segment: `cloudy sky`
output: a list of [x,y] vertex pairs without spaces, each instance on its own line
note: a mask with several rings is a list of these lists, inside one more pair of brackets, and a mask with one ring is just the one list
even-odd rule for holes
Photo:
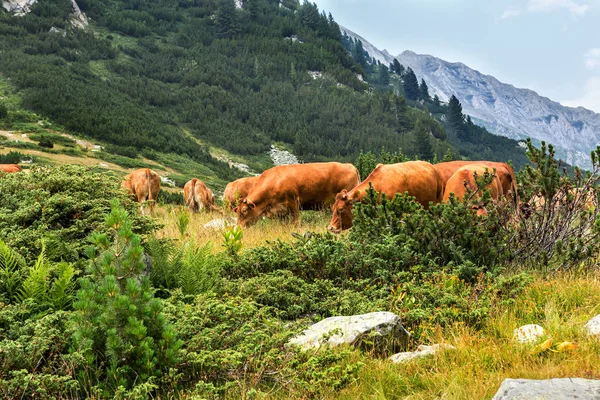
[[493,75],[501,81],[522,88],[533,89],[541,95],[570,106],[582,106],[600,113],[600,0],[312,0],[323,10],[332,13],[337,22],[362,36],[380,49],[386,49],[394,56],[407,49],[424,54],[430,54],[451,62],[459,61],[485,74]]

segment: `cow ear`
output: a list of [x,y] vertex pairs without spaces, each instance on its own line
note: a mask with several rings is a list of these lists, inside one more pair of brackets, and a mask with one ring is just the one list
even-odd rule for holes
[[234,213],[238,213],[239,207],[240,206],[236,206],[233,210]]
[[251,201],[247,201],[245,198],[244,202],[248,205],[249,208],[254,208],[255,206],[255,204]]

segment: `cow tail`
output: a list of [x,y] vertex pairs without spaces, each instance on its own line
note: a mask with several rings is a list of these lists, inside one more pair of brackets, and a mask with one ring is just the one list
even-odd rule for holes
[[186,200],[188,206],[191,210],[196,211],[197,209],[197,203],[195,187],[197,182],[197,178],[193,178],[191,182],[191,189],[188,197]]
[[149,170],[151,169],[146,168],[145,172],[146,172],[147,192],[147,200],[154,200],[152,195],[151,186],[152,172]]

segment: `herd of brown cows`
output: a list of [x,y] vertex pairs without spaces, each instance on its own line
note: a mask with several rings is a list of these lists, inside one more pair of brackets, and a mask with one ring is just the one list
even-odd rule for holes
[[[268,218],[290,216],[293,221],[298,221],[301,209],[319,209],[331,205],[332,217],[328,229],[337,233],[352,226],[352,205],[362,201],[370,184],[381,195],[391,199],[398,193],[411,195],[427,210],[431,203],[447,202],[452,192],[460,200],[470,190],[478,199],[483,194],[476,192],[475,176],[481,176],[487,172],[495,172],[492,182],[488,186],[491,192],[492,202],[504,197],[513,201],[518,211],[518,198],[514,171],[508,164],[488,161],[452,161],[433,165],[423,161],[411,161],[395,164],[379,164],[361,184],[357,169],[352,164],[335,162],[313,163],[277,166],[263,172],[260,176],[239,179],[228,184],[222,196],[230,211],[237,213],[239,224],[246,227],[255,223],[262,217]],[[160,187],[160,176],[149,168],[143,168],[130,173],[120,185],[139,203],[148,202],[152,213]],[[193,212],[204,210],[218,211],[212,191],[200,179],[194,178],[185,184],[183,195],[187,206]],[[0,171],[7,173],[22,171],[17,164],[0,164]],[[486,215],[485,203],[473,206],[478,215]]]

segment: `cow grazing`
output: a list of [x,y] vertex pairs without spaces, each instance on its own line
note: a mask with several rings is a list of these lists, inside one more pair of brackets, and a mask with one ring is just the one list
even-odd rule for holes
[[471,164],[482,164],[490,168],[490,173],[494,167],[502,185],[502,193],[504,197],[510,198],[513,202],[517,211],[519,206],[519,199],[516,185],[517,183],[514,171],[507,163],[487,161],[452,161],[435,164],[434,167],[442,178],[445,185],[458,169]]
[[378,192],[385,195],[390,199],[399,193],[407,193],[414,198],[427,210],[430,202],[437,203],[441,202],[443,196],[444,186],[442,179],[430,163],[422,161],[412,161],[396,164],[379,164],[363,182],[349,191],[344,190],[337,194],[332,209],[332,218],[328,230],[337,233],[352,226],[352,207],[354,203],[362,201],[370,184]]
[[223,199],[228,205],[230,211],[233,211],[236,206],[246,197],[258,179],[258,176],[251,177],[241,178],[233,182],[228,183],[224,191],[223,195]]
[[0,164],[0,172],[8,173],[12,173],[19,172],[22,170],[20,166],[16,164]]
[[360,180],[357,169],[351,164],[344,164],[336,162],[328,162],[277,166],[263,172],[257,179],[255,184],[246,197],[234,210],[238,215],[238,223],[245,227],[255,223],[262,215],[269,218],[290,215],[296,223],[299,219],[300,208],[316,208],[330,205],[334,201],[336,193],[344,189],[350,189],[358,184]]
[[157,173],[147,168],[139,169],[129,174],[122,182],[121,187],[129,192],[137,202],[141,203],[140,207],[140,211],[143,215],[143,202],[148,201],[151,213],[153,212],[154,207],[160,188],[160,178]]
[[205,209],[212,211],[216,211],[220,210],[215,206],[215,201],[213,193],[204,183],[204,182],[196,178],[193,178],[185,184],[183,193],[184,199],[190,211],[195,212]]
[[[447,203],[452,192],[461,202],[468,190],[474,193],[477,198],[481,198],[482,194],[477,188],[474,175],[483,176],[485,172],[492,173],[493,171],[490,167],[484,164],[467,164],[456,171],[449,179],[446,184],[443,201]],[[503,187],[500,176],[510,174],[505,168],[500,167],[496,169],[496,173],[491,183],[486,188],[491,190],[491,196],[492,200],[497,200],[503,196]],[[487,215],[487,210],[483,204],[473,206],[478,215]]]

